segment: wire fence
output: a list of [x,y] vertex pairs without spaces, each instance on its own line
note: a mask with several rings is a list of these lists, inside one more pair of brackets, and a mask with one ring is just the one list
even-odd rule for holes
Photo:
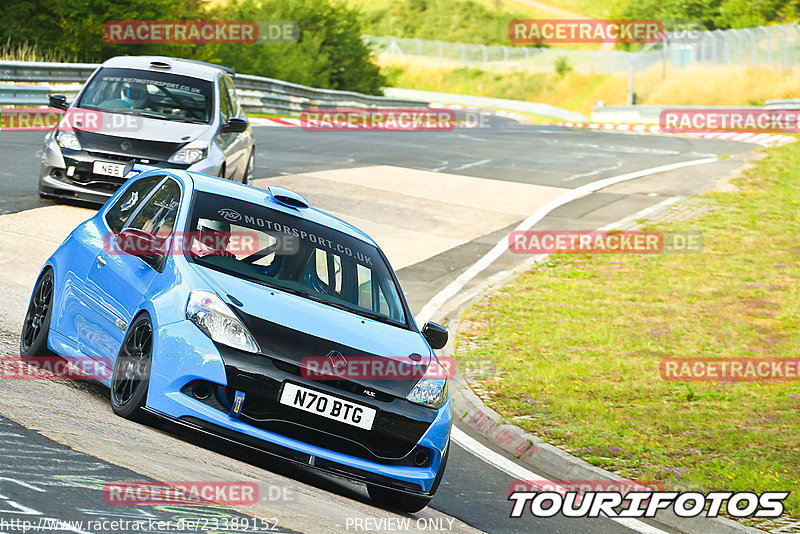
[[615,50],[599,51],[513,46],[491,46],[386,36],[363,36],[376,54],[402,59],[408,57],[424,58],[459,67],[467,67],[499,72],[506,71],[553,72],[558,62],[565,63],[574,70],[583,73],[614,74],[642,70],[659,63],[677,68],[687,68],[698,65],[752,65],[791,68],[800,65],[800,26],[792,24],[730,30],[666,32],[664,41],[648,45],[636,53]]

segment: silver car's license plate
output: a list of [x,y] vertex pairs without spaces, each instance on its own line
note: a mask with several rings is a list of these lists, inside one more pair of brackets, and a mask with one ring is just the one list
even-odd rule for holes
[[93,164],[93,173],[103,175],[123,178],[124,168],[125,170],[125,164],[121,164],[99,161],[95,161]]
[[372,429],[377,410],[317,391],[290,383],[285,383],[280,399],[281,404],[296,408],[347,424],[368,430]]

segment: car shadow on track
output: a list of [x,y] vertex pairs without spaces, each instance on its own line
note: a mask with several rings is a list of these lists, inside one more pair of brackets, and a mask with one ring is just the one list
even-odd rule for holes
[[[253,448],[193,430],[167,420],[154,419],[147,425],[156,431],[190,444],[242,462],[330,493],[368,505],[375,506],[367,495],[365,486],[360,483],[318,471]],[[62,381],[68,386],[88,393],[104,402],[109,403],[109,389],[99,381]],[[413,515],[387,510],[391,512],[413,518]]]

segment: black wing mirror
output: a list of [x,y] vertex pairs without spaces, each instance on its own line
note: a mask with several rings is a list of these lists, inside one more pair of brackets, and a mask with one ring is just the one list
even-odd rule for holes
[[234,117],[229,120],[222,128],[222,133],[238,133],[242,132],[246,130],[248,126],[248,122],[243,119]]
[[50,107],[57,109],[67,110],[69,107],[66,96],[63,94],[53,94],[49,96],[49,103]]
[[436,323],[428,321],[423,327],[422,334],[433,349],[440,349],[444,347],[448,340],[448,332],[446,328]]

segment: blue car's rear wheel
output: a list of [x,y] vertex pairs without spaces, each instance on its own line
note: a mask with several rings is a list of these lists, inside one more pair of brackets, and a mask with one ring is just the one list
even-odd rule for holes
[[114,413],[125,418],[139,420],[145,420],[140,408],[145,405],[148,387],[152,355],[153,336],[152,323],[147,315],[140,315],[132,324],[123,342],[113,370],[111,381],[111,402]]
[[20,338],[20,355],[24,357],[30,357],[48,354],[47,341],[52,312],[52,303],[54,282],[53,271],[48,268],[42,275],[37,283],[30,301],[24,322]]

